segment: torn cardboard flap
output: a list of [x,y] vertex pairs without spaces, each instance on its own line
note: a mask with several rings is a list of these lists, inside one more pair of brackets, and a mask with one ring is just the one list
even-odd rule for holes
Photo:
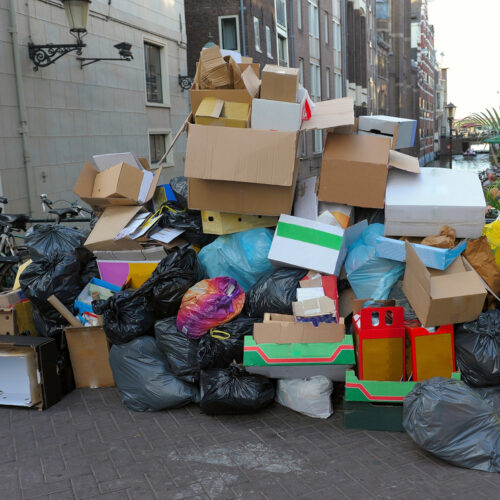
[[312,117],[308,120],[303,122],[301,126],[301,130],[316,130],[332,128],[343,126],[353,126],[355,121],[354,114],[354,99],[351,97],[346,97],[325,101],[317,102],[312,112]]
[[310,317],[328,315],[336,316],[336,309],[335,302],[328,297],[324,296],[323,297],[308,299],[291,303],[293,311],[295,317]]
[[333,343],[340,342],[344,339],[345,333],[345,328],[342,317],[340,324],[330,323],[321,323],[316,327],[311,323],[295,323],[293,316],[277,315],[266,313],[264,317],[264,322],[254,324],[254,329],[253,338],[257,344],[276,343],[276,344],[295,343]]
[[408,155],[399,152],[394,150],[390,150],[389,155],[389,167],[395,168],[409,172],[416,173],[420,173],[420,169],[419,162],[418,158]]

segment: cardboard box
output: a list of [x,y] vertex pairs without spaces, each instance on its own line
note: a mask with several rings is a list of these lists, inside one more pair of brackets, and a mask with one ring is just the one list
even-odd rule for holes
[[299,69],[266,64],[262,71],[261,98],[264,99],[295,103],[298,89],[299,87]]
[[197,73],[199,73],[198,78],[201,85],[205,88],[220,88],[229,87],[232,82],[228,65],[226,63],[221,54],[218,46],[215,45],[211,47],[203,49],[200,53],[199,67]]
[[[466,248],[466,240],[462,240],[452,249],[445,249],[432,247],[411,242],[411,244],[421,261],[427,267],[441,270],[445,270]],[[396,261],[403,262],[406,260],[406,243],[404,240],[380,236],[376,238],[375,247],[377,256]]]
[[404,380],[405,374],[405,344],[404,311],[403,307],[365,307],[353,315],[353,325],[356,342],[357,365],[360,380],[397,381]]
[[249,230],[254,228],[271,227],[275,227],[278,221],[278,217],[255,215],[234,214],[212,211],[203,210],[201,213],[203,229],[204,234],[215,234],[220,235],[229,234]]
[[15,316],[15,310],[8,308],[6,309],[0,309],[0,335],[18,335],[19,333]]
[[151,275],[158,265],[160,261],[112,261],[104,260],[106,261],[96,260],[102,280],[121,288],[127,283],[128,288],[138,289]]
[[318,177],[316,176],[297,181],[297,184],[293,209],[293,216],[311,220],[317,220],[318,216],[318,202],[317,193],[319,182]]
[[41,409],[46,409],[61,400],[61,382],[58,374],[56,341],[52,338],[24,336],[0,336],[0,389],[2,396],[0,400],[0,405],[10,405],[30,407],[37,407]]
[[405,432],[402,422],[403,418],[403,406],[399,404],[377,403],[350,401],[343,400],[343,426],[347,429],[360,429],[377,431],[396,432]]
[[31,302],[26,299],[8,308],[4,308],[0,309],[0,335],[19,335],[24,334],[35,335],[37,334],[33,319],[33,311]]
[[155,212],[160,209],[161,205],[169,201],[177,201],[170,184],[163,184],[156,187],[152,200],[153,206]]
[[248,128],[250,121],[250,105],[247,103],[242,103],[225,101],[212,97],[206,97],[201,103],[196,112],[194,120],[196,125],[210,125],[243,128]]
[[208,89],[201,89],[196,75],[190,92],[191,108],[194,115],[203,99],[207,97],[214,97],[226,101],[247,103],[251,104],[253,98],[257,96],[260,89],[260,81],[258,77],[259,69],[259,63],[249,65],[247,64],[240,64],[241,78],[244,84],[244,88]]
[[276,266],[295,267],[310,269],[327,274],[339,275],[347,254],[348,247],[359,237],[367,225],[366,220],[345,230],[338,227],[323,224],[319,222],[286,215],[282,215],[279,220],[268,256],[269,260]]
[[[74,188],[74,193],[84,201],[90,205],[103,207],[115,205],[135,205],[144,203],[148,201],[153,197],[161,172],[161,168],[157,169],[154,175],[148,171],[141,171],[136,167],[123,163],[101,171],[89,162],[85,162]],[[149,185],[148,190],[143,192],[143,187]],[[141,196],[144,196],[144,201],[140,202]],[[152,180],[150,184],[149,183],[152,175]]]
[[[298,161],[296,157],[297,133],[221,127],[211,127],[189,124],[186,157],[185,174],[189,179],[189,209],[208,210],[232,213],[268,215],[274,216],[291,213],[297,175]],[[352,123],[354,119],[352,98],[345,98],[318,103],[311,119],[302,124],[302,130],[322,129]]]
[[329,133],[327,138],[323,154],[318,198],[322,201],[372,208],[384,208],[388,172],[390,167],[412,173],[420,172],[418,159],[395,151],[390,151],[390,139],[382,137]]
[[417,327],[413,328],[409,326],[405,326],[406,336],[406,378],[409,380],[420,381],[436,377],[450,377],[455,370],[455,360],[454,337],[453,325],[445,325],[440,327],[434,332],[429,332],[425,327]]
[[261,375],[273,379],[284,379],[307,378],[315,376],[323,376],[335,382],[345,382],[345,372],[352,369],[352,364],[329,364],[321,365],[315,364],[311,365],[306,364],[302,365],[283,365],[245,366],[245,369],[250,373]]
[[77,388],[88,388],[113,387],[115,384],[109,361],[109,344],[104,331],[101,327],[71,327],[65,329],[65,333]]
[[[303,300],[299,300],[292,303],[293,314],[295,318],[306,318],[329,317],[336,320],[337,316],[337,311],[335,301],[327,296]],[[321,322],[317,325],[330,324],[327,322],[322,323]]]
[[318,221],[323,223],[337,226],[345,229],[354,223],[354,207],[348,205],[323,202],[319,202],[318,210],[319,214],[317,218]]
[[387,184],[385,216],[385,236],[425,236],[439,234],[442,226],[447,225],[455,229],[457,238],[477,238],[481,236],[485,221],[485,210],[486,204],[480,180],[474,172],[436,168],[423,168],[419,175],[412,175],[395,170],[390,172]]
[[11,291],[1,292],[0,295],[0,308],[7,308],[20,302],[26,299],[22,290],[9,290]]
[[[417,382],[405,381],[384,381],[362,380],[355,376],[355,371],[347,371],[345,381],[345,401],[375,402],[398,403],[402,404],[406,395],[413,390]],[[460,380],[461,377],[459,372],[453,372],[451,376],[452,379]]]
[[381,115],[374,116],[360,116],[358,124],[358,134],[363,135],[381,135],[391,138],[391,147],[394,149],[400,149],[413,147],[417,128],[417,120]]
[[475,270],[467,270],[462,257],[457,258],[445,271],[431,270],[427,269],[420,259],[411,245],[406,242],[406,267],[403,284],[403,290],[410,304],[424,327],[461,323],[476,320],[481,314],[487,292]]
[[339,324],[333,323],[321,323],[316,327],[311,323],[296,323],[293,316],[265,313],[263,323],[254,324],[253,338],[257,344],[262,344],[273,343],[277,344],[290,343],[334,343],[341,342],[344,338],[345,332],[345,328],[342,317]]
[[251,127],[255,129],[266,130],[291,131],[299,131],[302,123],[302,103],[295,103],[264,99],[253,99],[252,104]]

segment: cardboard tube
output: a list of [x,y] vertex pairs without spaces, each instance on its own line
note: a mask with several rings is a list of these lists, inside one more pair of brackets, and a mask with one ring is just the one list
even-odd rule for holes
[[82,323],[73,315],[55,295],[51,295],[47,300],[71,325],[77,327],[81,327]]

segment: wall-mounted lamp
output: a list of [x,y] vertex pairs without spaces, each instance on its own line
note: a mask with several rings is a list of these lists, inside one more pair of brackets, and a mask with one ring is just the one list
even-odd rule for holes
[[119,54],[119,58],[91,58],[77,57],[77,60],[80,61],[80,67],[82,68],[85,66],[101,61],[129,61],[133,59],[133,56],[131,50],[132,45],[126,42],[121,42],[113,46],[118,50]]
[[37,72],[39,67],[46,67],[54,63],[60,58],[69,52],[76,51],[77,55],[81,55],[82,49],[86,44],[81,40],[87,33],[87,25],[89,10],[89,6],[92,0],[60,0],[64,7],[70,28],[70,33],[76,38],[76,43],[72,44],[54,44],[36,45],[32,43],[28,43],[29,56],[34,64],[33,70]]

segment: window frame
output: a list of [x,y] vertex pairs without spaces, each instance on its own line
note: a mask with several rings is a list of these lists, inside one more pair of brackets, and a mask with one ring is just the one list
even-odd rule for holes
[[260,53],[262,53],[261,45],[260,32],[260,21],[257,16],[253,16],[254,37],[255,46],[255,50],[256,50]]
[[[149,37],[143,37],[143,51],[144,85],[144,91],[145,107],[154,107],[171,108],[171,102],[169,82],[169,72],[167,44],[166,41]],[[149,45],[157,47],[160,51],[161,89],[162,87],[162,102],[153,102],[148,100],[147,89],[146,70],[145,49],[145,45]]]
[[324,11],[324,41],[325,45],[329,45],[329,26],[330,22],[328,12],[326,11]]
[[302,0],[297,0],[297,28],[300,30],[304,29],[303,28],[302,9]]
[[[221,49],[225,49],[222,46],[223,37],[222,36],[223,31],[222,28],[222,20],[225,19],[235,19],[236,21],[236,28],[237,44],[237,48],[236,50],[241,53],[240,27],[239,26],[239,16],[237,15],[225,15],[223,16],[218,16],[218,22],[219,40],[219,44]],[[224,50],[228,50],[230,49],[226,49]]]
[[331,99],[331,93],[330,89],[331,85],[331,72],[329,67],[325,68],[325,99],[327,100]]
[[[165,135],[165,151],[169,148],[172,140],[172,130],[163,128],[160,129],[156,128],[148,128],[147,132],[148,142],[148,156],[151,169],[155,169],[158,168],[158,162],[153,162],[151,154],[151,141],[150,137],[156,135]],[[168,167],[172,167],[175,165],[173,155],[173,148],[167,156],[165,160],[164,166]]]
[[[289,50],[288,42],[288,38],[287,34],[283,30],[279,29],[278,28],[276,36],[277,48],[277,61],[280,66],[284,66],[289,67],[290,63],[288,50]],[[285,42],[286,65],[281,64],[280,55],[280,38],[284,40]]]

